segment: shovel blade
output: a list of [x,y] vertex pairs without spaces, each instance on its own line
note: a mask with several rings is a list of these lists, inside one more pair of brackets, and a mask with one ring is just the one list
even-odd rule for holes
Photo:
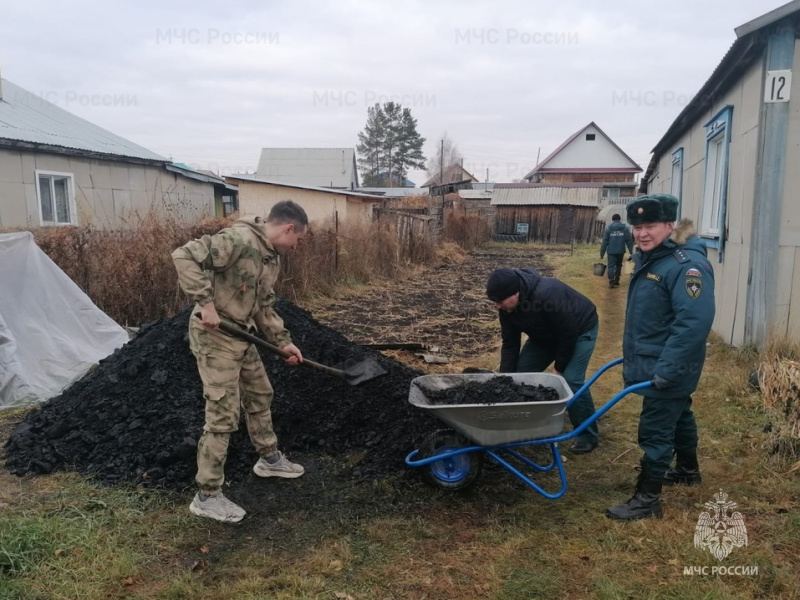
[[386,374],[388,372],[380,366],[376,360],[368,358],[359,360],[349,359],[343,363],[335,366],[335,368],[341,371],[344,380],[351,385],[355,386]]

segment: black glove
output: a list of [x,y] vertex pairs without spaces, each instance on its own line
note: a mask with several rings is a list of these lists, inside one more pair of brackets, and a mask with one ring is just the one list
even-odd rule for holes
[[658,375],[655,375],[651,382],[654,388],[658,390],[665,390],[670,388],[674,386],[675,382],[666,379]]

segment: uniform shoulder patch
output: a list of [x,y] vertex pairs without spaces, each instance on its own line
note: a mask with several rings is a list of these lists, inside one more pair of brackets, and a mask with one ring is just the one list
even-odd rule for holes
[[701,295],[702,291],[702,283],[701,279],[693,277],[687,277],[685,284],[685,288],[688,294],[691,299],[697,299]]
[[691,268],[687,270],[686,275],[686,276],[693,277],[702,277],[702,275],[701,271],[695,268]]
[[690,258],[683,248],[677,248],[673,254],[674,258],[680,263],[685,263],[690,261]]
[[661,282],[662,278],[662,276],[654,273],[646,273],[646,278],[657,282]]

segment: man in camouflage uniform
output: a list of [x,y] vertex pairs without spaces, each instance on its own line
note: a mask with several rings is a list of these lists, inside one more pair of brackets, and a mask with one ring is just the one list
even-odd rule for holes
[[[691,485],[702,482],[697,457],[698,436],[691,395],[697,387],[705,361],[706,343],[715,316],[714,271],[706,256],[705,244],[695,235],[692,221],[684,219],[676,225],[678,200],[669,194],[654,194],[638,198],[627,205],[627,215],[639,251],[634,255],[635,271],[629,286],[623,343],[623,376],[626,386],[649,380],[653,386],[639,391],[644,396],[638,431],[638,443],[643,452],[640,475],[634,496],[625,503],[606,509],[607,516],[620,521],[663,516],[659,501],[662,485]],[[675,468],[669,468],[674,455],[676,461]]]
[[189,322],[189,345],[196,358],[205,400],[205,430],[198,443],[196,480],[200,488],[189,508],[193,514],[225,522],[239,522],[246,512],[221,493],[230,434],[238,429],[240,406],[244,408],[249,436],[260,457],[253,470],[257,476],[295,478],[305,473],[303,467],[289,461],[277,448],[277,439],[273,430],[270,407],[274,392],[257,350],[251,343],[225,334],[218,327],[222,319],[244,330],[257,326],[269,341],[290,355],[286,362],[293,365],[303,361],[301,351],[293,344],[281,318],[272,310],[275,299],[273,288],[280,270],[280,255],[294,248],[307,231],[308,219],[302,207],[287,199],[274,205],[266,220],[261,217],[245,217],[214,235],[194,240],[175,250],[172,255],[181,288],[196,304]]

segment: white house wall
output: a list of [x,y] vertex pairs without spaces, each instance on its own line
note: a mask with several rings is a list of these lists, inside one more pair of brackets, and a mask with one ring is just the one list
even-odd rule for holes
[[[781,222],[778,263],[779,267],[778,286],[776,292],[775,331],[780,334],[786,334],[796,338],[800,333],[800,167],[800,90],[800,74],[794,69],[789,106],[789,128],[787,134],[788,143],[785,156]],[[800,65],[800,44],[795,40],[793,63],[796,66]]]
[[135,225],[151,208],[165,212],[185,222],[193,222],[205,216],[214,215],[214,192],[213,185],[184,177],[168,171],[164,167],[84,158],[74,156],[37,153],[0,148],[0,228],[39,227],[39,212],[36,188],[36,170],[49,171],[72,174],[79,226],[89,225],[101,228],[118,228]]
[[[718,250],[709,248],[708,254],[715,271],[716,313],[713,330],[731,344],[740,345],[744,339],[745,318],[754,190],[758,149],[759,118],[762,94],[763,65],[759,59],[748,69],[735,85],[722,97],[667,151],[659,159],[654,178],[649,181],[648,192],[671,193],[672,154],[683,147],[683,178],[681,200],[681,216],[692,219],[698,229],[701,217],[705,175],[706,132],[705,124],[727,105],[733,105],[727,198],[727,237],[724,249],[724,263],[718,263]],[[791,286],[791,272],[783,271],[787,285]]]
[[[635,166],[624,157],[616,147],[599,131],[594,127],[590,126],[582,132],[547,163],[541,166],[546,169],[573,168],[630,168]],[[595,133],[595,140],[591,141],[586,140],[586,133]]]

